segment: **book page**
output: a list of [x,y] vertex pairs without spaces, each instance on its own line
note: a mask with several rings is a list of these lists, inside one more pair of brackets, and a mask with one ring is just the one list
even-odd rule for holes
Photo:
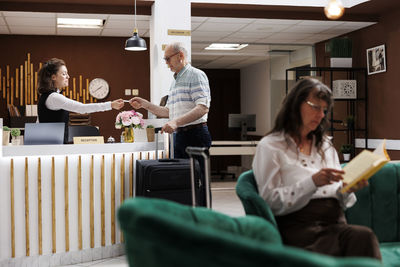
[[343,176],[343,183],[347,184],[341,191],[342,193],[347,191],[357,183],[361,180],[367,180],[388,162],[391,161],[387,153],[385,146],[385,139],[373,152],[367,151],[369,150],[364,150],[346,165],[343,169],[346,172]]
[[349,184],[355,179],[362,176],[375,166],[378,166],[381,162],[386,161],[386,158],[378,154],[376,154],[367,150],[364,150],[346,165],[343,169],[346,172],[343,176],[343,182]]

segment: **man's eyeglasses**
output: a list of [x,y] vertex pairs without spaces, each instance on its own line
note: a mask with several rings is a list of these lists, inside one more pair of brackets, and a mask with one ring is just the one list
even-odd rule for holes
[[167,57],[164,57],[164,60],[167,62],[169,62],[172,57],[180,53],[180,51],[178,51],[178,52],[174,54]]
[[322,106],[315,104],[309,101],[306,101],[306,102],[314,111],[318,112],[322,111],[324,114],[325,115],[327,114],[328,110],[327,108],[323,108]]

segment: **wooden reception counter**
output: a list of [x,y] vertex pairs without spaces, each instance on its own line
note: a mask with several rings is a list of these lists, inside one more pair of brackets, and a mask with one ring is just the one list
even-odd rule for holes
[[[134,195],[135,175],[135,161],[139,159],[151,159],[155,157],[155,142],[149,143],[120,143],[96,145],[55,145],[33,146],[3,146],[0,150],[0,266],[54,266],[80,263],[119,255],[123,254],[123,237],[119,227],[116,215],[119,206],[125,199]],[[158,153],[161,158],[168,152],[164,145],[168,143],[165,137],[159,147],[165,148]]]

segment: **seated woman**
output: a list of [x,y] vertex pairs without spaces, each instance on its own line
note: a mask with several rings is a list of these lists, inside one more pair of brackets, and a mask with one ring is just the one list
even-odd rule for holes
[[[277,220],[278,226],[285,244],[302,248],[312,251],[335,256],[363,256],[381,259],[378,241],[372,230],[367,227],[347,224],[344,215],[343,210],[352,206],[357,201],[354,192],[341,194],[343,174],[336,151],[326,133],[328,126],[327,113],[331,110],[333,103],[331,90],[316,79],[303,79],[298,82],[286,97],[278,114],[272,131],[263,138],[258,145],[253,163],[253,169],[260,194],[271,208]],[[364,181],[356,186],[353,191],[360,189],[368,184]]]
[[54,58],[46,62],[39,71],[38,76],[38,92],[40,96],[38,103],[38,116],[39,122],[63,122],[66,124],[64,138],[64,143],[67,143],[68,137],[68,132],[69,112],[74,112],[83,114],[109,110],[114,109],[119,110],[125,105],[122,99],[100,103],[83,104],[77,101],[68,98],[61,94],[62,88],[68,86],[69,75],[64,61],[60,59]]

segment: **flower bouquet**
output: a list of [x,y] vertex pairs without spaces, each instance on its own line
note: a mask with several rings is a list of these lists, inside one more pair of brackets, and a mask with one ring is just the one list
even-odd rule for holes
[[133,129],[143,129],[145,124],[143,119],[143,115],[133,110],[129,111],[124,111],[119,113],[116,118],[115,124],[115,128],[118,129],[122,129],[124,126],[124,133],[123,133],[125,140],[123,141],[128,142],[133,142],[134,140]]

